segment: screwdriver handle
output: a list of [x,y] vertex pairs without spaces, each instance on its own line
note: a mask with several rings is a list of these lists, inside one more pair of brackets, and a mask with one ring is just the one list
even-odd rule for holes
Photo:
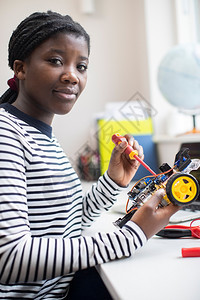
[[[138,151],[133,149],[130,145],[127,145],[127,148],[125,149],[125,153],[128,154],[130,159],[135,159],[147,169],[152,175],[156,176],[157,174],[143,161],[138,157]],[[112,140],[115,145],[117,145],[124,141],[128,142],[127,141],[126,138],[117,133],[112,136]]]

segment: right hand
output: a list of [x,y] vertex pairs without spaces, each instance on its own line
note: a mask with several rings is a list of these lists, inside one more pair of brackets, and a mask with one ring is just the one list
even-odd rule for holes
[[158,232],[166,226],[168,225],[170,217],[175,213],[182,207],[175,205],[174,206],[171,202],[169,205],[162,207],[158,207],[158,206],[162,199],[165,194],[164,190],[160,189],[140,208],[138,209],[131,219],[131,221],[132,221],[138,225],[143,231],[147,238],[148,239]]
[[140,165],[138,161],[134,159],[131,160],[128,154],[125,153],[125,149],[126,149],[128,144],[129,145],[134,148],[133,149],[138,151],[138,156],[143,160],[144,156],[143,153],[143,149],[134,138],[131,134],[127,134],[124,136],[127,141],[128,142],[123,142],[115,146],[112,152],[112,153],[108,169],[108,174],[111,179],[120,186],[122,186],[126,187],[130,182],[134,176],[139,166]]

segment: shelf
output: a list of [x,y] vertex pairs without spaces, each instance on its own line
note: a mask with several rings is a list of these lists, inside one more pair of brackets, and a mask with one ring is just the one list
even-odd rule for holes
[[200,134],[198,133],[194,133],[196,134],[186,134],[175,136],[161,135],[157,135],[153,136],[153,139],[154,143],[174,143],[191,142],[200,142]]

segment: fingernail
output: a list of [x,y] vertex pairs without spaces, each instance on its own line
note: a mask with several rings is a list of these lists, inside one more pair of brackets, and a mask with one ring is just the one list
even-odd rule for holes
[[124,141],[120,143],[120,147],[123,148],[125,148],[127,144],[128,143]]

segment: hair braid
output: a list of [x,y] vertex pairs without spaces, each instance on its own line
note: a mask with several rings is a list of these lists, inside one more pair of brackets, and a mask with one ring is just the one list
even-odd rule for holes
[[1,96],[0,101],[1,105],[3,103],[7,103],[6,102],[11,104],[12,103],[16,100],[18,93],[15,91],[9,88],[10,89],[7,89],[5,93]]
[[[47,39],[53,35],[59,32],[65,32],[70,33],[78,37],[84,37],[87,43],[88,47],[88,53],[90,53],[90,37],[84,29],[79,23],[73,21],[71,17],[67,15],[62,15],[58,13],[50,11],[47,11],[47,13],[40,12],[36,12],[32,14],[21,22],[13,33],[10,39],[8,49],[9,54],[8,57],[8,62],[11,69],[13,69],[14,61],[17,60],[24,60],[31,55],[32,51],[36,48]],[[9,88],[3,95],[0,99],[0,103],[7,102],[14,102],[17,97],[17,93],[14,91],[11,92]]]

